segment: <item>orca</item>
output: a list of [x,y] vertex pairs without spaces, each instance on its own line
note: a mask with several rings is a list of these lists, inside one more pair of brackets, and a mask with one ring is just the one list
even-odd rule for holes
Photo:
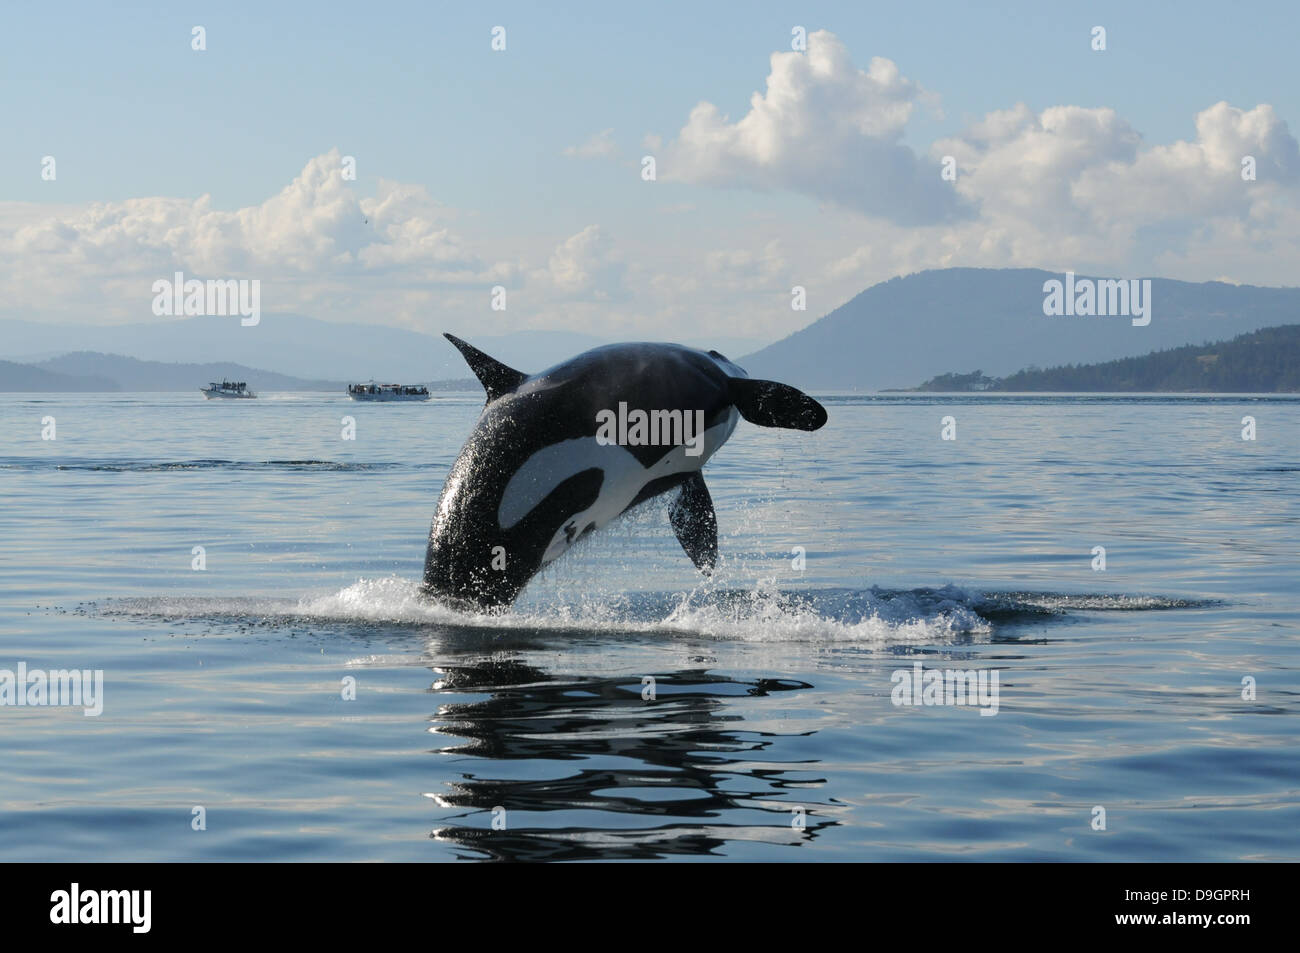
[[532,376],[504,365],[452,334],[444,334],[466,360],[486,391],[487,400],[473,431],[450,470],[431,523],[421,593],[441,603],[472,611],[500,611],[511,605],[532,577],[585,536],[650,498],[681,488],[670,510],[670,522],[684,550],[700,571],[709,574],[717,562],[717,518],[700,468],[731,435],[740,417],[762,426],[814,431],[825,424],[828,414],[819,402],[788,385],[753,378],[719,353],[663,343],[627,343],[598,347]]

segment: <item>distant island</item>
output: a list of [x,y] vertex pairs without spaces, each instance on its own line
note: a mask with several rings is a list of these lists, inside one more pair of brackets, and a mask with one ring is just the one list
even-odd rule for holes
[[0,361],[0,392],[39,393],[114,392],[122,390],[116,381],[104,377],[90,375],[86,376],[65,374],[28,364],[8,361]]
[[[847,393],[911,387],[949,371],[978,368],[994,379],[1070,361],[1085,365],[1130,358],[1300,322],[1300,287],[1274,288],[1150,277],[1149,325],[1134,327],[1130,316],[1093,317],[1045,314],[1046,288],[1066,274],[1038,269],[951,268],[925,271],[877,282],[843,303],[813,295],[806,314],[788,314],[790,328],[811,319],[811,323],[764,347],[759,339],[697,329],[675,342],[723,352],[755,378],[773,379],[810,391]],[[0,360],[21,363],[55,374],[100,379],[77,386],[49,377],[41,389],[100,389],[108,379],[120,390],[180,390],[227,375],[260,391],[331,389],[369,378],[407,384],[465,378],[465,365],[456,350],[433,330],[457,332],[497,360],[526,372],[537,372],[614,339],[575,331],[535,330],[504,331],[494,316],[449,312],[430,315],[427,332],[384,325],[380,314],[365,323],[330,323],[303,315],[267,313],[255,328],[225,317],[163,318],[127,324],[62,323],[31,314],[23,318],[0,318]],[[23,391],[38,373],[8,366],[0,371],[0,389]],[[613,324],[607,333],[661,341],[654,328],[621,332]],[[71,351],[121,356],[113,360],[67,354]],[[1108,278],[1078,273],[1075,284]],[[148,367],[126,366],[126,357],[150,363]],[[277,381],[271,372],[294,380]]]
[[[877,283],[787,337],[754,351],[751,339],[709,335],[679,342],[720,350],[754,377],[772,379],[811,391],[844,393],[904,389],[943,391],[1016,390],[1297,391],[1295,349],[1287,339],[1242,352],[1252,334],[1300,323],[1300,287],[1273,288],[1151,277],[1149,324],[1136,327],[1129,316],[1060,316],[1044,314],[1045,288],[1063,275],[1039,269],[954,268],[925,271]],[[376,324],[330,323],[299,315],[267,313],[254,329],[225,318],[197,317],[121,325],[69,325],[0,318],[0,363],[0,391],[179,391],[225,378],[246,381],[256,391],[335,390],[368,379],[429,386],[431,390],[478,389],[452,345],[437,335]],[[474,328],[470,342],[509,366],[536,372],[609,340],[578,332],[530,330],[493,335],[497,328],[466,316],[444,315],[438,322],[452,330]],[[1075,283],[1105,278],[1078,274]]]
[[[115,354],[81,351],[34,363],[0,361],[0,392],[14,393],[85,392],[196,392],[210,381],[233,380],[246,381],[254,391],[324,391],[345,394],[347,383],[363,383],[367,378],[362,377],[350,382],[322,379],[307,379],[250,367],[235,362],[179,363],[140,360]],[[438,381],[400,381],[405,384],[422,384],[432,391],[476,391],[481,386],[473,378]]]
[[1218,343],[1177,347],[1145,355],[1086,365],[1069,364],[1045,369],[1031,367],[1002,378],[987,376],[979,370],[968,373],[946,373],[932,378],[910,391],[929,392],[1186,392],[1209,393],[1281,393],[1300,392],[1300,324],[1261,329]]
[[[1265,288],[1214,281],[1195,283],[1151,276],[1151,324],[1136,328],[1129,317],[1047,316],[1044,286],[1066,275],[1038,269],[951,269],[926,271],[876,284],[807,326],[753,354],[730,354],[752,377],[776,380],[807,390],[841,393],[915,387],[917,383],[948,372],[979,368],[992,377],[1007,377],[1026,367],[1050,367],[1068,361],[1089,364],[1139,357],[1158,350],[1225,340],[1241,334],[1300,322],[1300,288]],[[1101,281],[1109,276],[1079,274],[1075,280]]]

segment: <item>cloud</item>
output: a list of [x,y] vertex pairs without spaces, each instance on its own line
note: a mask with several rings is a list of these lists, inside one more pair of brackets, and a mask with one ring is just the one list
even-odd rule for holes
[[612,138],[613,129],[606,129],[593,135],[583,143],[577,146],[566,147],[563,151],[563,155],[571,157],[584,158],[601,158],[610,159],[615,158],[620,154],[620,150]]
[[710,252],[705,259],[705,268],[712,281],[729,283],[735,287],[756,285],[777,287],[786,282],[784,278],[788,271],[788,264],[782,252],[780,241],[773,239],[760,249],[748,249],[742,248]]
[[[919,108],[930,108],[932,97],[887,59],[875,58],[860,70],[838,38],[824,31],[811,35],[807,54],[775,53],[765,87],[734,123],[705,101],[690,112],[677,136],[641,140],[658,160],[659,179],[687,184],[664,193],[628,178],[622,187],[655,196],[638,210],[610,202],[577,233],[558,232],[547,217],[483,236],[472,229],[483,220],[436,201],[437,187],[381,180],[369,195],[343,177],[337,149],[311,159],[283,188],[260,203],[233,210],[216,209],[211,198],[150,197],[72,205],[0,202],[0,312],[15,316],[53,315],[78,320],[148,320],[152,281],[180,270],[191,276],[262,278],[263,312],[298,310],[326,318],[398,324],[430,331],[443,315],[481,316],[499,330],[549,326],[631,338],[744,333],[774,339],[797,329],[877,281],[926,268],[957,266],[1066,269],[1119,276],[1159,274],[1196,280],[1225,275],[1250,284],[1291,284],[1300,254],[1300,145],[1272,106],[1217,103],[1188,118],[1186,139],[1153,145],[1116,109],[1100,106],[1012,104],[974,119],[918,154],[902,143]],[[799,194],[819,203],[805,215],[749,195],[741,208],[706,194],[718,188]],[[619,158],[611,130],[601,130],[565,155]],[[795,283],[808,288],[809,312],[791,312],[789,293]],[[490,286],[509,288],[509,312],[489,311]],[[557,195],[557,202],[609,198],[583,183],[576,195]],[[946,182],[939,174],[946,154],[957,159],[958,179]],[[1256,180],[1241,179],[1241,158],[1255,158]]]
[[[957,228],[943,237],[958,249],[957,262],[970,263],[971,254],[994,265],[1069,265],[1150,269],[1162,261],[1165,267],[1208,239],[1231,253],[1243,243],[1273,245],[1280,235],[1266,236],[1284,223],[1281,216],[1300,181],[1300,147],[1270,106],[1261,104],[1248,111],[1220,102],[1195,116],[1196,138],[1151,147],[1112,109],[1057,105],[1036,113],[1023,104],[989,114],[956,136],[933,144],[931,156],[953,155],[960,169],[954,187],[979,213],[980,234]],[[1242,180],[1242,159],[1255,157],[1256,180]]]
[[[1143,149],[1140,135],[1111,109],[1055,106],[1036,114],[1022,104],[1010,110],[992,113],[957,137],[935,143],[932,155],[951,154],[961,169],[955,188],[991,219],[1102,233],[1114,225],[1151,226],[1174,221],[1199,225],[1209,216],[1249,217],[1257,201],[1275,197],[1275,190],[1300,183],[1300,147],[1270,106],[1261,104],[1248,112],[1221,102],[1199,113],[1195,118],[1196,139]],[[1242,180],[1242,159],[1250,155],[1256,160],[1257,181]]]
[[215,209],[208,194],[193,200],[157,197],[52,209],[15,203],[0,204],[0,254],[23,265],[0,278],[10,309],[44,309],[79,298],[94,302],[94,312],[147,317],[151,282],[179,270],[195,277],[245,277],[262,279],[267,299],[275,300],[276,288],[309,301],[314,294],[300,289],[305,278],[326,286],[351,279],[359,289],[374,281],[431,285],[483,285],[505,280],[522,270],[516,262],[490,261],[474,252],[449,224],[449,212],[433,201],[424,187],[381,181],[374,197],[359,197],[353,183],[343,179],[340,152],[333,150],[308,161],[301,173],[275,195],[260,204],[230,211]]
[[194,200],[152,198],[93,204],[0,233],[0,249],[17,256],[36,252],[64,262],[142,270],[180,268],[199,273],[287,272],[304,274],[342,267],[381,268],[394,263],[413,263],[460,272],[482,268],[447,226],[438,223],[438,209],[422,187],[381,182],[378,197],[360,200],[340,174],[340,157],[336,150],[311,160],[285,189],[261,204],[232,211],[215,210],[207,194]]
[[[711,188],[744,188],[805,194],[846,213],[869,216],[869,233],[842,220],[837,227],[849,242],[830,251],[816,271],[843,288],[925,267],[986,266],[1088,267],[1114,272],[1166,269],[1193,279],[1199,267],[1220,274],[1216,252],[1257,281],[1290,281],[1281,257],[1300,243],[1295,202],[1300,181],[1300,148],[1284,122],[1267,103],[1244,109],[1220,102],[1195,115],[1195,137],[1152,147],[1116,109],[1063,104],[1035,111],[1022,103],[990,112],[916,156],[901,140],[918,106],[931,105],[933,97],[886,59],[875,57],[864,70],[855,67],[843,42],[824,30],[810,36],[807,54],[774,53],[765,91],[753,93],[748,111],[734,123],[709,101],[695,106],[678,135],[662,147],[659,178]],[[946,155],[957,160],[957,181],[943,181],[938,172]],[[1240,174],[1244,156],[1254,157],[1256,178],[1245,182]],[[718,256],[705,254],[706,269]]]
[[597,225],[590,225],[557,246],[551,256],[543,274],[554,288],[567,295],[607,298],[622,294],[625,265],[614,250],[612,239]]
[[940,180],[938,166],[922,159],[899,141],[917,103],[930,97],[887,59],[874,57],[866,70],[856,68],[845,45],[831,32],[819,31],[809,36],[807,53],[773,53],[765,92],[752,94],[749,112],[733,124],[711,102],[698,103],[675,139],[667,144],[659,176],[664,180],[715,186],[794,191],[898,223],[915,224],[954,220],[964,214],[956,194]]
[[[1248,111],[1220,102],[1196,115],[1196,140],[1153,147],[1129,162],[1111,162],[1086,170],[1072,186],[1075,203],[1095,210],[1103,221],[1140,225],[1171,221],[1196,225],[1208,217],[1249,218],[1262,211],[1259,206],[1276,198],[1279,192],[1300,184],[1300,146],[1270,105],[1262,104]],[[1243,179],[1243,159],[1254,159],[1255,180]]]
[[[1072,200],[1073,185],[1083,172],[1106,162],[1131,163],[1136,157],[1141,137],[1111,109],[1056,105],[1037,114],[1021,103],[1011,109],[993,112],[954,138],[936,142],[930,152],[936,159],[949,154],[958,162],[956,190],[990,216],[1011,217],[1030,223],[1050,223],[1076,228],[1089,218],[1086,210],[1076,208]],[[1070,219],[1062,223],[1062,214]]]

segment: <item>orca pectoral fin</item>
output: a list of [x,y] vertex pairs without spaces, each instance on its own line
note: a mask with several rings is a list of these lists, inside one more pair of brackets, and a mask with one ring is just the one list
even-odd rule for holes
[[717,520],[710,495],[701,473],[697,472],[689,477],[682,486],[681,493],[671,506],[670,513],[671,524],[682,547],[698,569],[708,575],[717,563]]
[[516,388],[529,376],[498,361],[464,341],[449,333],[443,333],[445,337],[458,349],[486,391],[489,402]]
[[732,403],[747,421],[762,426],[815,431],[827,422],[827,412],[819,402],[793,387],[773,381],[743,378],[729,378],[729,392]]

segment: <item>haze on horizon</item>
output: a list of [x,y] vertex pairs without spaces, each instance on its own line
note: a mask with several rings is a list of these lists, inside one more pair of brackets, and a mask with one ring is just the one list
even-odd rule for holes
[[[9,10],[0,52],[6,75],[7,147],[0,156],[6,191],[0,194],[0,318],[111,324],[150,320],[151,282],[172,276],[259,279],[264,310],[437,333],[448,324],[487,335],[542,328],[616,338],[721,336],[769,342],[801,329],[875,282],[933,267],[1036,267],[1051,271],[1291,286],[1300,252],[1300,149],[1289,123],[1300,118],[1300,78],[1291,47],[1298,23],[1294,6],[1265,2],[1234,18],[1207,2],[1161,11],[1106,4],[1002,14],[949,6],[940,38],[931,11],[894,10],[886,20],[849,5],[755,6],[743,15],[678,3],[616,12],[592,3],[557,15],[510,3],[485,14],[402,3],[101,9],[77,2],[59,10]],[[791,309],[792,287],[807,288],[807,310]],[[507,289],[506,310],[491,310],[493,287]],[[505,27],[505,50],[492,50],[493,27]],[[643,156],[655,157],[656,180],[643,179]],[[806,31],[806,51],[791,50],[796,26]],[[956,181],[941,176],[945,155],[955,158]],[[1106,50],[1093,50],[1096,25],[1105,28]],[[193,50],[193,27],[202,25],[205,49]]]

